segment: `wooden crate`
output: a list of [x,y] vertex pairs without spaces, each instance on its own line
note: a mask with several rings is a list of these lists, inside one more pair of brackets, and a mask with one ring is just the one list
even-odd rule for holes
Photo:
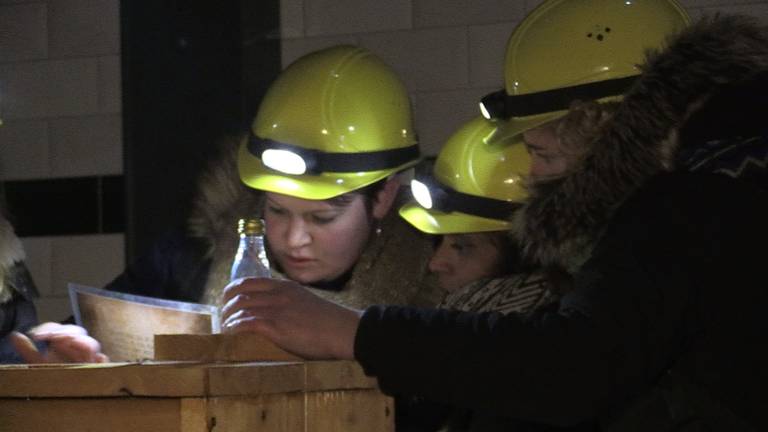
[[213,432],[242,431],[339,431],[384,432],[394,430],[392,400],[378,391],[375,381],[365,376],[357,363],[347,361],[297,362],[200,363],[199,362],[164,362],[88,365],[0,366],[0,430],[32,432],[85,431],[136,432],[148,431]]
[[238,334],[158,334],[154,336],[154,360],[163,360],[213,362],[276,361],[303,361],[300,357],[284,351],[269,340],[257,334],[251,333],[240,333]]

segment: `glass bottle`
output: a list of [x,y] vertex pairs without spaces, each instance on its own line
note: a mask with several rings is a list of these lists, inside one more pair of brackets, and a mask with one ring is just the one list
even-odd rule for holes
[[231,268],[230,281],[246,277],[263,277],[267,278],[271,277],[270,265],[266,255],[264,244],[264,222],[260,219],[240,219],[238,222],[239,245]]

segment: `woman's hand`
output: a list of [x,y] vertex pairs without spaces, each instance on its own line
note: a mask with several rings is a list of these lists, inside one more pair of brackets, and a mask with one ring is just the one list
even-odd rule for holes
[[[109,361],[108,357],[100,351],[100,343],[88,335],[84,328],[74,325],[66,325],[52,322],[48,322],[35,327],[28,332],[32,339],[26,335],[18,332],[12,332],[10,338],[16,350],[27,363],[102,363]],[[45,353],[41,353],[32,341],[47,341],[48,347]]]
[[235,281],[224,289],[224,306],[222,310],[223,332],[253,332],[263,335],[285,350],[308,359],[354,359],[354,339],[362,312],[347,308],[321,298],[296,283],[291,281],[257,278],[247,278]]

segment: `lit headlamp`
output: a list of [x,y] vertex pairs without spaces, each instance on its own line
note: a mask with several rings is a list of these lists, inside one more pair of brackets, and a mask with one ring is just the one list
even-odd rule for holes
[[433,178],[424,176],[411,181],[411,189],[413,197],[422,207],[447,213],[458,212],[491,219],[506,220],[519,208],[521,204],[463,193],[443,185]]
[[484,96],[479,104],[481,113],[486,119],[505,119],[565,110],[569,109],[571,103],[576,100],[589,101],[624,94],[636,80],[639,75],[594,82],[532,93],[517,95],[508,95],[503,89]]
[[261,159],[262,163],[269,168],[286,174],[297,175],[310,174],[315,175],[326,172],[346,173],[353,172],[368,172],[395,168],[411,162],[416,162],[420,157],[418,145],[380,151],[351,153],[331,153],[308,149],[294,145],[263,138],[250,134],[247,146],[249,152],[256,157]]

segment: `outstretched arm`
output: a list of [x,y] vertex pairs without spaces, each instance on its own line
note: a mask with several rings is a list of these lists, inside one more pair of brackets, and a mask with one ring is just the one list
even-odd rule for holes
[[312,359],[353,359],[354,340],[360,318],[361,312],[331,302],[319,297],[295,282],[290,281],[256,278],[248,278],[233,282],[224,290],[223,329],[227,332],[256,332],[268,338],[283,348],[302,357]]

